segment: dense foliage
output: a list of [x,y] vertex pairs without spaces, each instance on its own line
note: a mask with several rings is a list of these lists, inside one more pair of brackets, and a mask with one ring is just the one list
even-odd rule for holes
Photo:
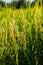
[[37,4],[33,7],[35,8],[30,8],[30,7],[26,9],[19,8],[21,9],[17,10],[19,9],[14,9],[14,10],[11,8],[6,8],[8,7],[4,8],[0,8],[0,65],[43,65],[43,7],[41,6],[40,8]]

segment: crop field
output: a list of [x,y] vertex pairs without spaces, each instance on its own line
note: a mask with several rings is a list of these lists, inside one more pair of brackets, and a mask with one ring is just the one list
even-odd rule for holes
[[15,9],[14,7],[14,9],[6,7],[7,8],[1,8],[0,6],[0,65],[43,65],[43,6],[38,6],[37,4],[32,8],[30,7],[25,9],[19,8],[21,9]]

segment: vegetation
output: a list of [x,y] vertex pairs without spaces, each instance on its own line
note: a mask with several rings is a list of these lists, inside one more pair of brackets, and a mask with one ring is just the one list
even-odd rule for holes
[[17,9],[14,8],[13,10],[11,7],[9,9],[6,5],[5,9],[4,6],[2,9],[0,6],[0,65],[43,65],[43,6],[42,5],[40,6],[37,5],[37,2],[33,8],[32,9],[29,5],[29,7],[25,9],[24,8],[22,9],[23,8]]

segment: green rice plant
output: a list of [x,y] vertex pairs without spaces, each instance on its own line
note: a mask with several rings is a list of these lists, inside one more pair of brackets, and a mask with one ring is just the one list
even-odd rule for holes
[[23,9],[22,8],[18,9],[14,9],[14,11],[12,8],[8,8],[6,5],[6,8],[1,8],[0,13],[0,64],[3,65],[43,65],[43,11],[42,7],[43,8],[41,3],[41,6],[39,6],[38,7],[37,2],[33,8],[32,9],[29,5],[29,8]]

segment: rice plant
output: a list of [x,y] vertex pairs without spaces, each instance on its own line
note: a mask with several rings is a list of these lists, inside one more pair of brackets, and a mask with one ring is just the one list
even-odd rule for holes
[[32,9],[31,7],[25,9],[19,8],[21,9],[16,9],[8,8],[6,5],[6,8],[0,8],[1,9],[0,12],[0,65],[43,65],[43,6],[42,8],[43,5],[39,6],[36,4],[35,5]]

